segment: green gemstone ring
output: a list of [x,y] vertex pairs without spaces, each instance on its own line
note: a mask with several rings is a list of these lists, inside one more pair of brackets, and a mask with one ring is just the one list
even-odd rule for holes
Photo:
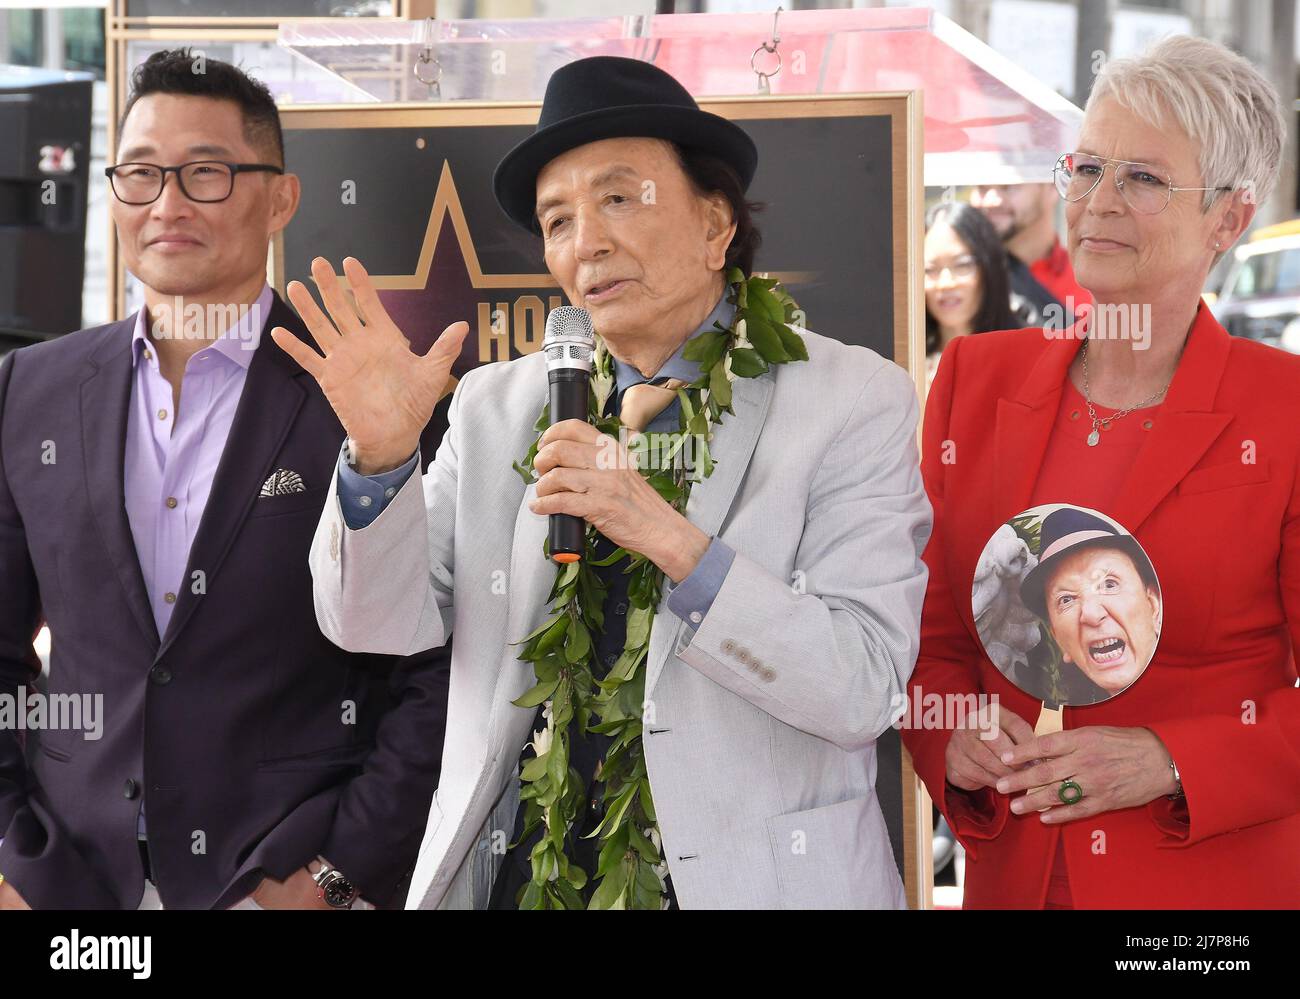
[[1075,804],[1084,798],[1084,792],[1080,785],[1072,779],[1068,779],[1061,782],[1058,792],[1058,797],[1063,804],[1070,805]]

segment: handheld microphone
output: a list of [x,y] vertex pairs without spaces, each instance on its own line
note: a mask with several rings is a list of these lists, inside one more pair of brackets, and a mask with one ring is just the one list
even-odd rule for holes
[[[590,315],[583,308],[561,305],[547,315],[543,347],[546,357],[549,388],[549,416],[552,425],[567,419],[588,420],[590,383],[592,371],[595,337]],[[552,560],[565,564],[579,561],[584,555],[585,522],[582,518],[567,514],[550,514],[549,519],[549,549]]]

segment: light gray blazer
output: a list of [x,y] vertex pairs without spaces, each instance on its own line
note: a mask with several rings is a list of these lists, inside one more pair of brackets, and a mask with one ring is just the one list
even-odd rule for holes
[[[803,331],[810,358],[734,384],[734,410],[714,431],[715,471],[692,491],[685,515],[703,531],[722,539],[738,553],[710,611],[694,630],[661,604],[655,616],[647,664],[644,747],[667,864],[682,908],[905,907],[904,895],[875,791],[875,740],[901,711],[904,686],[915,663],[927,570],[920,558],[933,522],[917,465],[917,396],[906,372],[869,350]],[[518,796],[517,764],[536,712],[509,703],[534,684],[531,665],[517,660],[517,643],[542,622],[555,569],[542,555],[548,520],[526,507],[535,492],[510,466],[526,453],[548,391],[544,355],[539,353],[474,369],[459,382],[451,404],[449,429],[424,476],[412,475],[373,524],[354,532],[343,522],[334,482],[310,552],[317,616],[324,634],[347,651],[405,655],[440,645],[455,632],[443,766],[408,899],[409,908],[484,907],[513,825]]]

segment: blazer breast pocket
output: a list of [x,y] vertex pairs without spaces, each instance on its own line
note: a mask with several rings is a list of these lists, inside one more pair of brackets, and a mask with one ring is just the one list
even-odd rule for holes
[[1178,486],[1179,496],[1191,495],[1265,483],[1269,481],[1269,460],[1256,463],[1248,463],[1234,461],[1193,470],[1183,477]]
[[323,510],[328,492],[324,487],[301,492],[270,496],[260,496],[255,500],[249,518],[267,517],[308,511],[313,512],[318,517]]

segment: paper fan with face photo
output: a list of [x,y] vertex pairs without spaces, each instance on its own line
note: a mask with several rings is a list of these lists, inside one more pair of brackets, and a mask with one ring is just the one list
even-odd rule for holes
[[1159,640],[1163,611],[1161,591],[1153,566],[1137,540],[1112,518],[1088,508],[1053,503],[1027,510],[999,526],[979,556],[972,584],[972,610],[979,639],[990,660],[1013,684],[1052,707],[1093,704],[1117,695],[1134,683],[1150,663]]

